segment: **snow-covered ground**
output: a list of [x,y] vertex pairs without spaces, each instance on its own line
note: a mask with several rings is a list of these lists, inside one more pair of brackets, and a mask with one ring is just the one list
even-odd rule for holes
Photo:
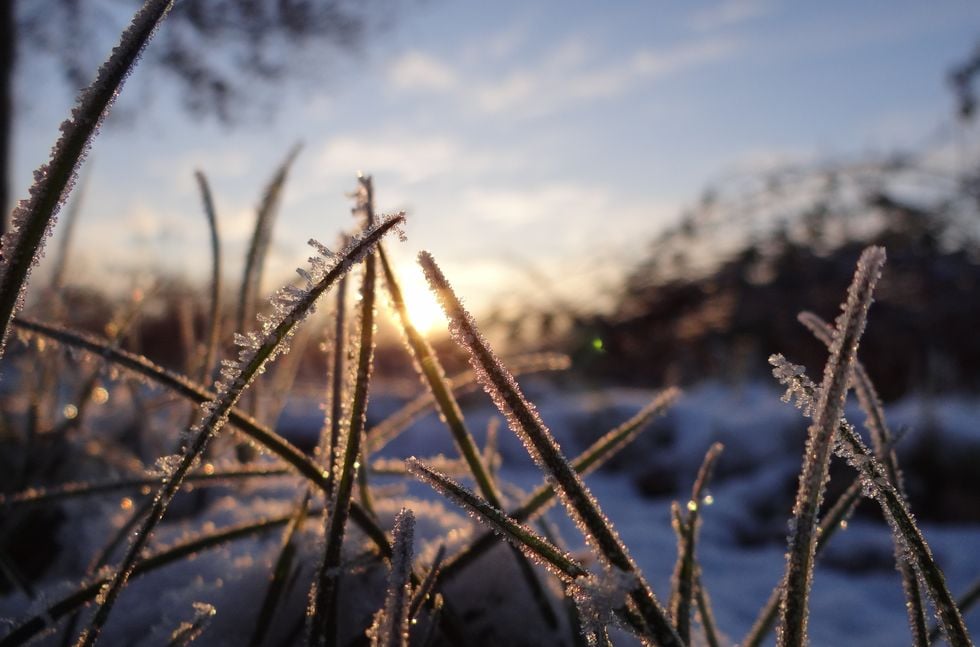
[[[782,574],[786,527],[800,463],[805,422],[794,408],[781,402],[777,388],[757,383],[733,387],[710,383],[688,391],[677,405],[605,469],[586,480],[661,599],[668,598],[677,542],[669,521],[671,500],[685,501],[705,450],[716,440],[725,444],[711,491],[713,504],[705,506],[698,555],[719,628],[732,644],[742,638]],[[136,581],[124,595],[107,629],[106,644],[165,644],[176,625],[193,617],[192,602],[212,603],[218,611],[199,645],[247,644],[282,532],[273,531],[260,538],[234,542]],[[900,580],[894,566],[890,533],[867,501],[862,510],[832,541],[818,564],[811,603],[810,635],[813,646],[907,644],[909,639]],[[448,590],[467,623],[484,628],[485,644],[560,644],[559,636],[534,627],[533,608],[522,595],[507,551],[497,551],[480,563],[480,574],[453,584]],[[528,393],[570,457],[650,401],[651,392],[621,389],[590,392],[560,390],[543,382],[527,382]],[[980,455],[980,401],[966,399],[910,397],[887,409],[892,427],[910,429],[899,451],[902,461],[918,446],[916,436],[926,429],[931,446],[960,458]],[[439,543],[462,546],[479,528],[464,514],[420,484],[393,477],[377,478],[379,516],[388,524],[402,506],[413,508],[418,518],[415,553],[428,561]],[[43,600],[49,603],[74,586],[84,565],[121,517],[118,497],[68,505],[60,543],[68,549],[54,563]],[[167,544],[207,522],[215,527],[290,511],[298,495],[296,481],[286,477],[264,484],[217,489],[202,516],[161,527],[159,541]],[[922,522],[922,528],[955,596],[980,575],[980,522]],[[317,556],[319,524],[309,523],[299,556],[304,564],[270,635],[287,642],[301,616]],[[387,457],[456,455],[449,437],[434,414],[422,419],[380,453]],[[499,446],[503,461],[499,475],[513,501],[542,481],[522,446],[507,429],[501,429]],[[341,617],[366,619],[380,606],[384,573],[369,569],[349,581]],[[289,405],[278,425],[299,441],[318,430],[321,414],[315,401],[300,398]],[[482,444],[488,420],[496,415],[481,395],[466,400],[467,420]],[[582,537],[560,509],[553,508],[548,516],[569,548],[585,559]],[[42,605],[14,593],[0,600],[0,614],[14,623]],[[372,399],[371,419],[376,422],[400,403],[379,392]],[[980,633],[980,608],[965,616],[975,635]],[[845,484],[852,477],[845,468],[834,472],[834,480]],[[849,408],[848,418],[860,423],[864,416]]]

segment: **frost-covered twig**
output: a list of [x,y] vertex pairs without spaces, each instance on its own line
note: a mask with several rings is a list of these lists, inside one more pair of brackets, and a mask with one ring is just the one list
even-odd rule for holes
[[[891,442],[891,436],[880,399],[864,366],[859,360],[855,358],[854,365],[853,387],[860,405],[866,416],[865,425],[869,431],[875,454],[887,471],[890,480],[904,499],[908,501],[902,474],[895,451],[887,448]],[[912,644],[916,647],[928,647],[927,613],[915,570],[909,562],[902,558],[902,547],[896,542],[894,548],[896,559],[896,566],[900,573],[907,602],[906,606],[912,637]],[[798,315],[798,320],[829,348],[833,344],[834,328],[813,313],[803,312]]]
[[320,295],[330,287],[357,262],[370,252],[383,235],[404,221],[404,216],[398,215],[388,219],[353,242],[339,259],[328,259],[317,256],[312,258],[314,280],[302,290],[281,289],[275,296],[276,316],[263,320],[261,334],[251,333],[237,337],[241,346],[238,361],[226,361],[221,380],[216,383],[218,398],[202,406],[202,419],[192,430],[183,454],[168,462],[169,471],[159,489],[152,508],[106,590],[100,596],[99,605],[89,627],[79,638],[78,647],[89,647],[95,643],[116,599],[124,586],[152,532],[163,516],[181,485],[183,478],[202,453],[215,433],[223,427],[232,408],[255,377],[269,362],[288,350],[287,345],[295,330],[296,325],[303,321],[313,308]]
[[814,421],[809,430],[793,515],[784,580],[785,586],[778,642],[781,647],[803,647],[807,641],[807,625],[819,508],[823,498],[836,429],[841,416],[859,339],[863,332],[874,289],[885,260],[885,250],[879,247],[870,247],[861,254],[842,314],[837,321],[835,337],[825,369],[820,395],[815,405]]
[[22,307],[24,294],[31,271],[43,255],[44,239],[52,234],[56,215],[70,192],[77,176],[77,170],[126,78],[159,25],[173,5],[173,0],[147,0],[136,14],[107,61],[101,66],[93,83],[79,94],[78,102],[69,119],[61,124],[61,135],[52,150],[50,161],[36,170],[29,196],[15,207],[11,215],[11,226],[0,242],[0,328],[0,358],[4,351],[14,313]]

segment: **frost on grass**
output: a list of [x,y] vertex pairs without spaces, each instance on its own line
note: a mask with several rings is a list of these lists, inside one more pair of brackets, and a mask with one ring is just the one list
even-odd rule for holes
[[411,510],[403,508],[396,517],[393,533],[394,541],[390,573],[384,606],[375,617],[375,622],[369,630],[369,635],[372,645],[378,647],[400,647],[409,645],[409,608],[411,601],[411,589],[410,578],[412,569],[413,541],[415,518]]
[[[779,645],[804,645],[807,638],[808,601],[812,580],[818,514],[829,473],[829,465],[836,429],[843,410],[848,385],[851,379],[858,343],[864,328],[874,289],[885,260],[885,250],[879,247],[868,247],[861,255],[841,313],[836,322],[834,337],[819,394],[813,409],[813,422],[808,431],[805,454],[791,524],[785,574],[785,590],[779,634]],[[792,373],[792,368],[783,366],[779,369]]]
[[179,463],[155,496],[152,507],[120,565],[91,623],[78,642],[79,646],[89,646],[95,643],[115,601],[131,574],[140,555],[154,529],[162,518],[181,485],[184,477],[215,435],[227,421],[230,411],[247,387],[270,361],[288,350],[288,342],[294,334],[297,325],[313,312],[316,301],[321,294],[368,253],[382,236],[405,220],[401,214],[383,220],[375,227],[364,232],[350,243],[342,257],[312,275],[318,280],[313,288],[298,295],[291,291],[278,291],[273,300],[273,314],[260,317],[262,341],[258,349],[249,345],[240,348],[236,363],[224,366],[227,370],[215,383],[216,398],[201,405],[201,418],[192,428]]
[[567,587],[580,615],[583,633],[590,645],[596,644],[605,627],[612,624],[619,624],[615,611],[624,607],[630,594],[638,585],[636,574],[612,567],[606,566],[600,574],[591,573],[577,578]]
[[69,118],[60,125],[61,135],[52,149],[50,160],[36,170],[28,198],[18,203],[11,213],[11,226],[0,242],[0,325],[4,327],[0,343],[0,355],[5,347],[11,318],[23,305],[24,293],[31,272],[43,256],[45,239],[52,235],[56,216],[72,189],[77,177],[77,171],[112,104],[141,53],[172,6],[174,0],[148,0],[136,14],[108,59],[99,70],[93,83],[81,92]]
[[215,607],[210,604],[201,602],[193,602],[194,616],[192,620],[183,622],[171,633],[169,645],[173,647],[185,647],[191,644],[205,632],[209,625],[212,619],[217,613]]

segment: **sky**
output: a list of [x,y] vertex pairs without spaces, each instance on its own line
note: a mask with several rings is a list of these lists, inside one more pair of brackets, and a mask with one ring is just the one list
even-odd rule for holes
[[[679,3],[653,2],[493,2],[431,0],[396,4],[393,15],[353,55],[328,50],[275,90],[264,89],[234,127],[187,115],[173,85],[150,65],[136,70],[95,144],[84,169],[85,199],[70,258],[73,281],[129,288],[165,272],[203,285],[209,272],[208,236],[192,171],[201,168],[211,180],[219,215],[226,276],[237,282],[263,185],[295,142],[303,142],[276,225],[267,278],[270,292],[309,256],[305,242],[312,237],[329,244],[352,223],[349,198],[358,170],[374,176],[378,210],[408,212],[407,243],[388,243],[411,290],[422,291],[422,278],[412,260],[420,249],[430,250],[466,301],[476,310],[502,299],[540,299],[546,289],[588,307],[607,305],[619,279],[641,258],[648,242],[718,177],[784,162],[849,156],[921,145],[940,134],[958,136],[946,74],[980,42],[980,10],[971,2],[789,3],[761,0]],[[53,64],[39,59],[22,66],[18,87],[13,194],[24,197],[32,171],[43,161],[73,100]]]

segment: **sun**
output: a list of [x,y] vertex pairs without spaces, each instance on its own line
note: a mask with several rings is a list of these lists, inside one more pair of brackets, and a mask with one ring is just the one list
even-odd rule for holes
[[446,319],[436,297],[430,290],[420,270],[417,266],[412,265],[407,268],[403,268],[399,275],[402,294],[410,319],[418,331],[425,334],[440,330],[446,330]]

